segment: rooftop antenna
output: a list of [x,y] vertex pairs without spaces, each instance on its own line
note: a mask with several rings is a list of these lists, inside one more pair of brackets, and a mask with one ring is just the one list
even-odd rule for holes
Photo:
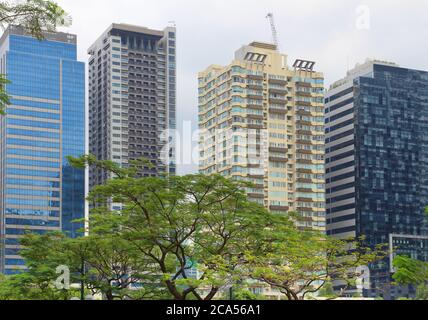
[[272,32],[272,37],[273,43],[274,43],[276,47],[278,52],[280,51],[278,36],[277,28],[276,27],[273,13],[267,13],[269,14],[265,17],[269,20]]

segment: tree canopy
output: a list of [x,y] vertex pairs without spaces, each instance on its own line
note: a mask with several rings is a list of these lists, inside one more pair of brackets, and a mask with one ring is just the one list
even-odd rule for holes
[[394,258],[393,264],[395,271],[393,277],[395,281],[399,284],[408,285],[419,285],[424,284],[428,282],[428,263],[421,261],[412,259],[407,256],[398,256]]
[[[230,287],[235,288],[235,299],[258,299],[248,288],[254,283],[279,290],[287,299],[294,300],[304,299],[310,294],[317,292],[332,280],[342,279],[347,285],[353,285],[359,274],[355,268],[373,262],[382,256],[381,252],[364,248],[358,242],[335,240],[317,232],[297,230],[294,221],[296,215],[274,214],[257,204],[249,201],[244,190],[250,184],[225,178],[219,175],[201,175],[150,177],[141,177],[138,173],[144,162],[135,161],[127,168],[122,168],[113,162],[96,160],[92,155],[79,158],[70,158],[70,163],[79,168],[93,166],[109,172],[113,176],[107,182],[92,189],[88,198],[92,207],[89,222],[89,236],[76,239],[69,239],[58,234],[40,235],[27,235],[23,241],[24,249],[22,253],[27,262],[28,271],[24,275],[35,277],[36,288],[48,286],[53,292],[48,298],[67,298],[63,290],[58,290],[51,284],[58,276],[55,269],[60,265],[66,265],[70,271],[70,283],[80,284],[80,292],[65,292],[70,295],[83,297],[88,293],[102,295],[104,299],[140,299],[211,300],[225,294]],[[23,275],[16,275],[5,282],[9,288],[18,282]],[[42,251],[40,246],[43,242],[49,250]]]
[[45,0],[27,0],[23,1],[0,1],[0,25],[3,29],[7,26],[13,24],[22,26],[31,34],[38,39],[44,39],[43,32],[46,31],[51,32],[56,31],[57,27],[64,26],[69,26],[71,23],[71,18],[58,4],[53,1]]
[[[317,293],[324,287],[328,287],[334,280],[342,291],[330,296],[338,297],[346,291],[357,286],[357,280],[364,276],[364,269],[359,267],[366,266],[372,263],[383,259],[386,255],[386,246],[380,245],[372,249],[363,245],[363,239],[357,240],[343,240],[335,239],[314,231],[304,231],[288,227],[284,228],[280,222],[273,230],[268,230],[265,236],[259,238],[256,246],[249,252],[248,277],[263,282],[277,289],[290,300],[301,300]],[[277,219],[284,219],[280,215]]]

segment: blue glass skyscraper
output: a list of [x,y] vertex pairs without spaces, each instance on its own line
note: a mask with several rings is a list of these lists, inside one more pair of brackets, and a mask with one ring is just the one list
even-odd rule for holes
[[394,287],[391,277],[393,256],[398,254],[407,255],[415,259],[428,261],[428,220],[423,212],[428,203],[428,72],[403,68],[395,64],[376,61],[369,61],[348,72],[348,76],[332,85],[326,96],[326,140],[327,226],[328,234],[339,238],[358,237],[365,237],[366,244],[372,247],[382,244],[389,245],[392,254],[387,258],[370,266],[370,282],[362,293],[367,296],[382,296],[388,299],[412,295],[412,288]]
[[10,104],[6,109],[6,115],[1,117],[0,164],[0,240],[0,272],[7,274],[16,273],[25,268],[20,252],[19,240],[25,233],[30,232],[42,234],[51,231],[62,231],[72,238],[78,236],[83,223],[73,222],[84,217],[85,175],[84,170],[76,169],[70,166],[66,157],[71,156],[77,157],[85,154],[85,74],[84,63],[77,61],[76,35],[61,33],[45,33],[45,40],[39,41],[27,34],[24,29],[18,26],[11,26],[5,32],[0,40],[0,63],[1,73],[6,75],[10,83],[5,87],[10,97]]

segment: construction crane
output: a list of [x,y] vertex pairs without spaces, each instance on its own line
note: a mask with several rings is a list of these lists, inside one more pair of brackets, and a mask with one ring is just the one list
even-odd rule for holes
[[274,43],[276,47],[278,52],[280,51],[278,36],[278,34],[275,23],[274,18],[274,17],[273,13],[267,13],[269,14],[265,17],[269,20],[271,26],[272,34],[272,38]]

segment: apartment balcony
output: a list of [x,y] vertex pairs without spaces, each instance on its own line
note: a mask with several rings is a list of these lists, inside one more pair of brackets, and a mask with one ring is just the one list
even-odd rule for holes
[[288,151],[288,149],[284,148],[273,147],[269,147],[269,152],[275,152],[282,153],[286,154]]
[[257,129],[261,130],[264,129],[265,126],[261,124],[260,125],[258,124],[247,124],[247,128],[250,129],[254,129],[258,130]]
[[[248,150],[250,150],[255,151],[253,150],[259,151],[261,149],[261,145],[260,141],[259,143],[253,143],[252,141],[248,141],[247,146]],[[257,135],[257,137],[252,137],[251,140],[256,139],[254,138],[259,138],[260,136],[261,135]]]
[[305,106],[309,107],[313,106],[314,103],[306,101],[301,100],[297,100],[296,98],[295,103],[301,106]]
[[273,205],[268,208],[272,211],[282,211],[287,212],[291,209],[287,206],[273,206]]
[[295,200],[299,202],[313,203],[315,201],[312,198],[308,197],[309,198],[304,197],[300,197]]
[[264,104],[256,104],[253,102],[248,102],[247,104],[247,108],[253,109],[256,110],[264,110],[263,105]]
[[261,174],[257,174],[253,173],[250,172],[247,176],[252,179],[264,179],[265,177],[265,176]]
[[261,115],[247,114],[247,118],[257,120],[262,120],[265,118],[263,117],[265,116]]
[[248,94],[247,97],[248,99],[255,100],[261,100],[262,102],[263,98],[264,100],[263,95]]
[[315,208],[305,207],[298,207],[296,208],[298,212],[317,212]]
[[257,80],[261,81],[265,79],[264,78],[263,75],[248,74],[247,77],[249,79],[253,80]]
[[283,88],[269,88],[269,93],[275,94],[286,95],[288,94],[288,90],[285,88],[281,89]]
[[262,85],[260,85],[248,84],[247,87],[249,89],[257,91],[263,91],[263,89],[264,89]]
[[269,78],[268,82],[271,84],[278,84],[276,85],[286,86],[288,82],[286,81],[288,80],[283,79]]
[[286,105],[288,102],[289,101],[285,98],[275,97],[269,97],[269,103],[272,104],[282,104]]
[[301,88],[297,87],[295,92],[296,92],[297,97],[298,96],[311,97],[315,94],[312,92],[304,90]]
[[296,120],[296,124],[298,125],[302,125],[311,126],[313,125],[313,123],[309,121],[300,120]]
[[256,199],[264,199],[264,194],[254,193],[248,193],[248,195],[247,193],[248,197]]
[[318,164],[315,161],[311,160],[302,159],[298,159],[297,158],[296,163],[301,164]]
[[312,150],[298,149],[297,148],[296,153],[303,154],[312,155],[316,154],[316,152]]
[[288,158],[274,157],[269,157],[269,161],[274,162],[287,163],[289,162]]
[[253,169],[259,169],[263,166],[262,165],[259,161],[259,163],[248,163],[247,166],[248,168]]
[[[312,179],[309,179],[299,178],[295,181],[297,181],[297,183],[314,183]],[[306,173],[311,174],[312,172],[311,170],[303,169],[297,169],[297,172],[300,173]],[[303,172],[304,171],[306,172]]]
[[298,192],[307,193],[313,193],[314,191],[313,189],[299,188],[295,190]]
[[297,129],[296,134],[301,135],[311,135],[313,134],[312,131],[304,130],[298,130]]
[[303,110],[297,110],[296,113],[296,115],[307,116],[312,116],[313,113],[309,111]]
[[296,81],[296,87],[303,87],[310,88],[314,86],[312,83],[298,81],[297,83]]
[[313,146],[318,145],[314,142],[316,141],[308,140],[296,140],[296,143],[299,144]]
[[282,114],[286,114],[288,113],[287,106],[286,108],[285,104],[283,108],[275,107],[270,106],[269,108],[269,112],[271,113]]

